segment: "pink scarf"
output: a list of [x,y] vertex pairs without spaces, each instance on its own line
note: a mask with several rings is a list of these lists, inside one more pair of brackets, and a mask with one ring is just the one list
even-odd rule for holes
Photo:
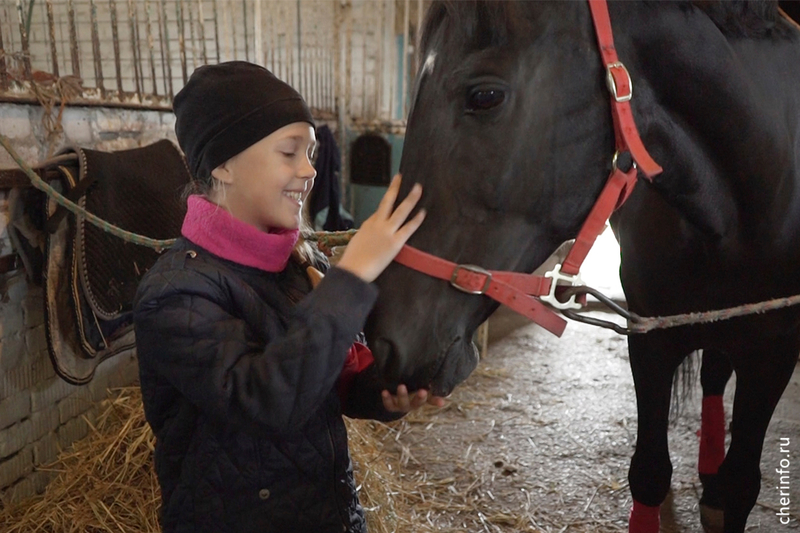
[[268,232],[264,232],[249,224],[234,218],[227,210],[212,203],[201,196],[193,195],[188,198],[188,207],[181,232],[184,237],[197,245],[222,258],[236,263],[270,272],[280,272],[285,268],[299,235],[299,230],[282,229]]

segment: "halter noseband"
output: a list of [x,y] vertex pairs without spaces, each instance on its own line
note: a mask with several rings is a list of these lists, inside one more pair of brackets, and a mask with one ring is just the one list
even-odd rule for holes
[[[542,300],[557,309],[579,309],[581,305],[573,294],[565,303],[556,297],[556,289],[564,282],[570,286],[581,284],[579,272],[582,263],[612,213],[624,203],[634,188],[639,170],[649,181],[663,169],[652,159],[641,141],[631,110],[632,80],[626,68],[619,60],[614,46],[612,29],[606,0],[588,0],[596,33],[602,61],[606,71],[606,81],[611,97],[612,114],[616,140],[616,151],[612,160],[612,170],[604,188],[597,199],[565,259],[542,277],[531,274],[502,271],[489,271],[473,265],[459,265],[405,245],[394,260],[400,264],[433,277],[449,281],[456,289],[472,294],[487,296],[507,306],[560,337],[566,326],[566,321],[542,304]],[[627,172],[617,166],[618,155],[629,152],[633,162]]]

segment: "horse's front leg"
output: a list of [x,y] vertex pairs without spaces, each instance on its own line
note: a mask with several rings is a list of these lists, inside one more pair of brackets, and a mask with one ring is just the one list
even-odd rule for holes
[[629,533],[658,533],[660,524],[659,509],[669,490],[672,472],[672,466],[669,456],[667,436],[672,382],[675,370],[686,354],[677,355],[658,348],[655,334],[629,337],[630,360],[636,392],[638,416],[637,441],[628,476],[633,500],[633,506],[629,520]]
[[701,522],[706,532],[720,532],[723,527],[723,501],[718,479],[718,470],[725,457],[725,414],[723,400],[724,390],[733,370],[728,356],[720,351],[707,349],[702,353],[701,381],[703,398],[702,405],[698,471],[703,487],[703,491],[700,503]]
[[759,346],[758,350],[731,355],[737,378],[731,429],[731,445],[718,473],[724,500],[724,533],[740,533],[744,531],[749,513],[755,505],[760,489],[760,460],[766,431],[775,408],[792,375],[800,347],[796,339]]

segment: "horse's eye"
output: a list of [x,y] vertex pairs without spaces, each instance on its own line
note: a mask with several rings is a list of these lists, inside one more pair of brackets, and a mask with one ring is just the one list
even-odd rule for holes
[[486,110],[499,106],[505,99],[505,92],[498,89],[482,89],[480,90],[476,90],[470,93],[467,104],[468,111],[476,111]]

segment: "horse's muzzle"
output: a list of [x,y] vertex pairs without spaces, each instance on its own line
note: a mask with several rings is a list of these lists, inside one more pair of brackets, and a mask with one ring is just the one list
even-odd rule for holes
[[470,341],[458,337],[430,363],[421,367],[416,364],[419,360],[412,357],[404,357],[397,349],[393,342],[385,338],[378,338],[373,342],[372,350],[376,358],[383,381],[390,390],[395,390],[398,384],[405,384],[409,390],[427,389],[431,395],[445,396],[451,393],[455,386],[464,381],[475,368],[479,360],[478,348]]

